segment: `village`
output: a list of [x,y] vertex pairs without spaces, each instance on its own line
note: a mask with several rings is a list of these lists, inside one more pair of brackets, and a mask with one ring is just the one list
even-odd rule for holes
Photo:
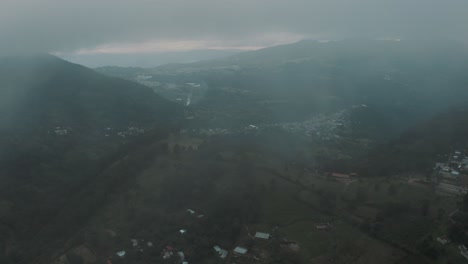
[[[144,195],[156,195],[159,203],[160,195],[155,191],[163,182],[157,179],[165,174],[183,178],[168,187],[173,193],[169,197],[183,197],[194,194],[198,197],[197,184],[188,183],[194,174],[190,166],[199,166],[201,160],[192,163],[194,153],[212,156],[211,161],[218,164],[217,174],[215,188],[221,193],[235,185],[230,179],[239,179],[241,186],[256,186],[252,191],[260,201],[264,216],[258,220],[242,223],[233,231],[227,231],[230,227],[204,203],[184,200],[184,206],[171,206],[169,210],[163,208],[169,204],[161,199],[159,208],[147,207],[156,216],[170,219],[160,228],[160,220],[152,219],[152,233],[136,227],[130,232],[111,224],[113,245],[104,254],[107,264],[148,263],[186,264],[191,263],[226,263],[230,264],[255,263],[270,263],[284,253],[289,258],[313,259],[324,253],[316,251],[318,240],[327,241],[327,246],[337,243],[344,235],[363,229],[363,246],[371,242],[366,233],[382,237],[394,243],[405,243],[409,238],[388,237],[393,232],[390,225],[393,214],[398,217],[398,213],[386,213],[397,203],[406,203],[405,198],[414,199],[411,209],[400,209],[411,217],[419,213],[419,203],[430,196],[457,197],[466,193],[467,158],[463,151],[455,151],[447,157],[447,161],[436,164],[433,177],[420,180],[398,178],[390,179],[362,177],[352,171],[338,170],[319,170],[311,163],[306,164],[296,159],[281,163],[276,157],[265,158],[260,155],[249,155],[249,160],[255,161],[252,168],[255,172],[249,180],[238,175],[234,166],[241,164],[241,154],[224,147],[214,149],[223,139],[216,141],[215,130],[200,134],[188,129],[167,138],[168,164],[161,167],[155,163],[152,173],[147,175],[152,184],[145,182],[145,186],[154,186]],[[429,226],[415,234],[412,244],[433,231],[433,241],[443,248],[457,248],[457,255],[468,256],[465,246],[451,243],[447,232],[434,232]],[[242,134],[263,133],[265,127],[251,124],[236,132]],[[430,210],[435,219],[438,208],[445,206],[444,198],[438,201],[434,200]],[[324,122],[337,131],[345,121],[338,119]],[[299,207],[295,213],[281,214],[278,203],[284,203],[284,208]],[[94,247],[89,247],[95,259],[102,260],[103,252]],[[113,128],[105,128],[103,132],[107,135],[121,136]],[[128,135],[145,132],[137,127],[128,127]],[[343,248],[343,257],[356,254]],[[390,253],[392,249],[383,245],[378,245]],[[417,215],[428,222],[432,221],[429,217]],[[255,214],[259,208],[255,208],[247,214]],[[380,215],[387,215],[388,221],[382,220]],[[207,177],[204,186],[213,182]],[[454,206],[445,207],[449,214]],[[397,252],[394,258],[401,257],[403,253]],[[275,194],[280,186],[283,194]],[[387,230],[378,226],[390,226]],[[431,191],[432,185],[438,196]],[[145,199],[132,203],[139,204]],[[299,233],[293,228],[301,228]],[[62,264],[72,263],[63,260]],[[231,216],[241,218],[246,216]]]
[[451,195],[463,195],[468,193],[468,157],[462,151],[456,150],[451,154],[450,154],[446,162],[436,163],[434,168],[433,181],[435,182],[438,192],[442,194]]
[[[444,195],[458,196],[467,195],[468,191],[468,158],[465,151],[456,150],[449,154],[446,162],[436,163],[434,168],[433,181],[436,185],[437,193]],[[465,245],[458,245],[457,247],[460,251],[461,255],[468,260],[468,251]],[[450,239],[443,237],[444,238],[438,237],[435,239],[442,245],[446,245],[450,243]],[[454,219],[455,215],[459,213],[459,210],[455,210],[449,214],[449,220],[455,225],[457,224]]]
[[[205,252],[205,255],[211,256],[209,263],[243,264],[254,263],[264,264],[271,263],[273,255],[281,251],[287,254],[295,254],[300,251],[300,246],[297,242],[289,240],[281,236],[277,226],[267,232],[259,232],[261,231],[250,232],[247,225],[238,239],[238,245],[231,248],[223,247],[218,244],[214,244],[209,252]],[[187,264],[191,263],[191,256],[198,250],[204,250],[195,245],[187,246],[190,244],[185,237],[192,231],[187,227],[175,231],[173,234],[174,238],[166,238],[167,242],[164,243],[150,239],[134,238],[130,239],[127,243],[123,243],[125,246],[114,251],[114,254],[107,257],[107,264],[131,263],[142,259],[146,251],[159,252],[157,259],[151,258],[156,263],[179,264]],[[97,259],[90,250],[82,246],[79,250],[75,250],[85,261],[93,264]],[[186,218],[191,221],[198,222],[208,217],[190,208],[185,211]],[[315,228],[319,231],[324,232],[330,231],[334,226],[330,223],[317,223]],[[115,232],[111,230],[105,230],[109,235],[115,238],[117,237]],[[60,263],[70,263],[69,259],[62,257]],[[161,248],[155,248],[162,244]],[[179,240],[180,244],[174,243]]]

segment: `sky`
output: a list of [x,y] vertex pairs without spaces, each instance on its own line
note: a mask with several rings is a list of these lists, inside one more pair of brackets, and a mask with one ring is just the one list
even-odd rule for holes
[[303,39],[336,39],[361,37],[372,38],[416,38],[420,37],[445,38],[467,41],[468,35],[468,0],[283,0],[25,0],[0,0],[0,53],[5,54],[23,52],[48,52],[60,54],[119,54],[197,50],[206,49],[226,49],[247,50],[294,42]]

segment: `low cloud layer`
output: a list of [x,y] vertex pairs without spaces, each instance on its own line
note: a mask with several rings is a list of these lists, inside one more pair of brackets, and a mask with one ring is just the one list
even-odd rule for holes
[[285,42],[302,37],[306,38],[387,37],[410,38],[427,37],[456,39],[466,41],[468,34],[468,0],[448,0],[444,1],[428,0],[287,0],[125,0],[0,0],[0,51],[4,53],[34,51],[59,52],[104,50],[110,47],[117,51],[121,47],[126,47],[133,51],[140,45],[158,45],[161,50],[172,47],[174,43],[202,43],[208,47],[251,47]]

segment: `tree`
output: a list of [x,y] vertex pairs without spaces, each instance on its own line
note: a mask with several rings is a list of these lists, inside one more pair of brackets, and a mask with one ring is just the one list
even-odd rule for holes
[[366,202],[368,198],[368,194],[366,189],[362,188],[358,188],[356,194],[356,201],[362,203],[362,202]]
[[437,218],[439,221],[442,220],[446,212],[445,213],[445,209],[441,208],[438,208],[437,217]]
[[388,194],[393,196],[394,195],[397,193],[397,190],[394,184],[390,184],[390,186],[388,188],[387,192]]
[[461,210],[468,212],[468,193],[464,196],[461,206]]
[[430,205],[430,201],[428,199],[424,199],[422,202],[421,211],[422,216],[427,216],[429,212]]

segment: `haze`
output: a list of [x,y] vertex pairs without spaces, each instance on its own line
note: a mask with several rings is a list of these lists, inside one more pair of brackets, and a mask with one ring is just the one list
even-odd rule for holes
[[158,52],[209,49],[253,49],[280,44],[294,42],[304,38],[313,39],[337,39],[353,37],[384,38],[445,38],[466,41],[468,16],[468,2],[461,0],[438,1],[432,0],[396,0],[392,1],[360,0],[352,1],[326,0],[239,0],[235,1],[219,0],[191,0],[151,1],[147,0],[125,1],[121,0],[81,1],[46,0],[42,1],[24,0],[2,0],[0,11],[0,49],[2,53],[23,52],[53,52],[57,54],[80,54]]

